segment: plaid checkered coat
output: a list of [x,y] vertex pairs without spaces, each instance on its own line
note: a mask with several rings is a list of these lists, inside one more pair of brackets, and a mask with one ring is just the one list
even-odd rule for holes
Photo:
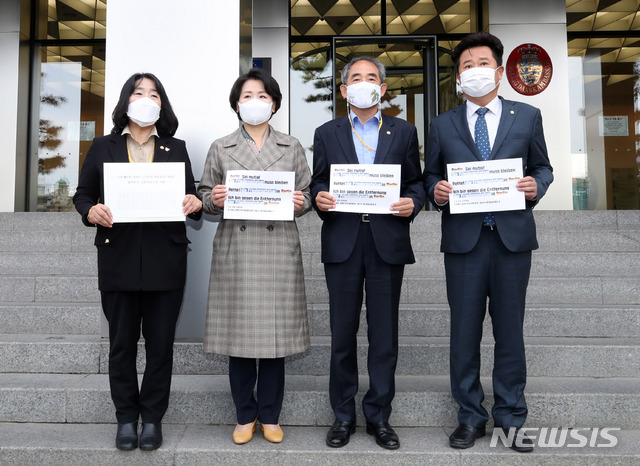
[[305,200],[303,208],[294,215],[300,216],[312,209],[309,188],[310,172],[302,146],[295,138],[271,129],[258,157],[254,154],[242,135],[240,129],[213,142],[208,153],[198,191],[204,201],[204,212],[223,215],[214,238],[204,345],[204,351],[238,357],[257,358],[269,358],[282,357],[307,350],[310,346],[305,288],[299,236],[295,221],[224,220],[224,212],[213,204],[210,193],[216,185],[225,184],[227,170],[295,171],[296,190],[304,192]]

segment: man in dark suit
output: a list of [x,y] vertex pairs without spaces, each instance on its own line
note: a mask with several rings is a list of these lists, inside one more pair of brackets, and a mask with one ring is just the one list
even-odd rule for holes
[[[533,442],[520,431],[528,413],[523,391],[527,380],[523,328],[526,292],[531,264],[531,251],[538,248],[532,209],[546,192],[553,178],[544,138],[540,110],[526,104],[505,100],[497,96],[499,83],[503,73],[502,60],[503,46],[497,37],[482,32],[472,34],[463,39],[453,52],[453,58],[466,103],[435,118],[431,123],[425,160],[425,188],[430,200],[442,214],[442,233],[441,250],[444,254],[448,299],[451,313],[450,370],[452,393],[460,407],[458,415],[459,425],[450,437],[450,445],[455,448],[470,448],[477,438],[484,436],[488,413],[482,405],[484,395],[479,376],[482,327],[488,299],[495,343],[493,379],[494,402],[492,414],[496,428],[501,428],[518,441],[512,442],[512,449],[522,452],[533,451]],[[522,159],[523,175],[516,188],[524,193],[526,206],[524,210],[451,214],[448,203],[453,185],[446,180],[447,164],[510,158]]]
[[[384,65],[370,57],[358,57],[346,65],[342,72],[341,93],[349,103],[349,115],[326,123],[317,129],[314,138],[314,162],[311,189],[315,207],[323,221],[321,238],[322,254],[330,302],[331,352],[330,375],[330,399],[336,420],[327,435],[327,446],[343,447],[355,431],[356,410],[354,398],[358,389],[357,346],[356,337],[365,286],[369,347],[368,358],[369,388],[363,399],[363,409],[368,433],[375,436],[377,444],[388,449],[399,448],[398,436],[388,422],[395,390],[394,378],[398,351],[398,312],[404,265],[415,262],[410,242],[409,229],[412,220],[422,208],[425,200],[419,157],[416,127],[403,120],[380,114],[378,103],[386,90]],[[329,211],[336,207],[335,199],[329,192],[331,164],[396,164],[401,166],[401,182],[400,199],[391,206],[392,214],[360,214]]]

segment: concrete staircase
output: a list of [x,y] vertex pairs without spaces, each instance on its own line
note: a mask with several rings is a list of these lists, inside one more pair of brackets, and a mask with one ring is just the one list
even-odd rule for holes
[[[333,420],[328,398],[329,335],[327,295],[319,249],[319,219],[312,213],[298,220],[303,247],[312,336],[312,350],[287,361],[287,387],[281,420],[286,437],[282,445],[269,444],[259,435],[245,447],[233,445],[230,434],[235,421],[223,357],[203,354],[200,342],[176,342],[172,395],[165,421],[165,443],[158,452],[120,452],[112,445],[116,426],[106,378],[108,343],[101,335],[101,320],[92,229],[85,228],[76,213],[0,213],[0,464],[117,464],[132,460],[142,464],[404,464],[640,464],[640,211],[541,211],[536,214],[541,249],[535,252],[528,297],[526,332],[529,382],[526,391],[530,411],[527,427],[616,428],[617,445],[611,448],[585,447],[536,448],[533,454],[517,454],[501,445],[490,447],[490,434],[467,451],[449,449],[446,437],[456,425],[456,408],[448,387],[448,321],[442,256],[439,252],[439,213],[422,212],[411,230],[418,263],[406,268],[400,323],[401,344],[392,425],[397,426],[403,447],[395,452],[383,451],[360,427],[348,446],[334,451],[323,444],[327,427]],[[487,408],[491,406],[492,337],[488,322],[483,350],[483,384],[487,393]],[[366,338],[362,338],[360,356],[361,374],[366,374]],[[144,351],[140,346],[140,368],[144,363]],[[360,333],[367,335],[364,319]]]

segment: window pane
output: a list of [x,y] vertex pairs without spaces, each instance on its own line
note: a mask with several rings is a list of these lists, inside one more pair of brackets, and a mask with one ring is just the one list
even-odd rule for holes
[[460,105],[464,102],[464,98],[457,84],[456,78],[456,74],[453,61],[451,57],[451,53],[459,41],[444,41],[442,40],[438,42],[438,70],[439,92],[439,107],[438,112],[440,114]]
[[104,47],[82,46],[84,47],[40,47],[40,89],[37,120],[38,124],[37,145],[37,186],[32,191],[32,210],[43,211],[74,211],[71,199],[77,186],[79,172],[87,151],[94,137],[102,135],[104,124]]
[[330,50],[330,45],[326,43],[318,44],[301,44],[292,45],[292,61],[290,73],[290,131],[301,143],[304,148],[310,166],[312,166],[312,160],[313,136],[316,128],[327,121],[332,120],[332,64],[328,57]]
[[574,209],[640,209],[640,145],[640,122],[638,118],[640,107],[640,38],[599,37],[569,40],[569,57],[572,151],[573,167]]

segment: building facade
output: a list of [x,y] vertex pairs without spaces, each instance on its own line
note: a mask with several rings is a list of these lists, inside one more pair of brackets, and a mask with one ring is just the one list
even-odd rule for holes
[[499,91],[504,97],[521,100],[541,108],[550,155],[557,177],[540,209],[639,209],[640,203],[638,178],[640,163],[637,114],[640,65],[640,18],[637,0],[540,0],[536,2],[521,0],[241,0],[217,1],[184,0],[177,12],[170,0],[7,0],[0,7],[0,57],[4,103],[0,111],[2,138],[0,211],[62,211],[74,209],[68,198],[75,192],[79,169],[93,138],[111,130],[110,114],[123,81],[135,71],[151,71],[164,82],[181,123],[177,136],[186,139],[198,179],[209,142],[233,129],[237,123],[226,102],[230,86],[239,73],[252,66],[267,66],[283,88],[283,106],[272,125],[299,138],[311,159],[313,130],[323,122],[345,112],[345,105],[337,90],[340,70],[351,57],[361,54],[375,54],[388,68],[389,97],[382,103],[386,111],[406,118],[418,127],[421,146],[431,117],[461,103],[450,54],[461,37],[473,31],[487,30],[501,38],[505,46],[505,60],[524,43],[537,45],[548,55],[552,73],[547,86],[538,94],[523,95],[510,84],[506,72]]
[[[122,82],[134,71],[149,70],[162,78],[182,121],[178,136],[188,141],[197,179],[209,142],[232,129],[236,122],[225,103],[229,87],[238,74],[252,65],[268,67],[284,89],[283,107],[272,123],[300,139],[310,155],[314,127],[344,111],[344,103],[335,92],[341,67],[352,56],[365,53],[378,56],[389,69],[389,98],[384,104],[386,109],[415,123],[423,139],[430,118],[460,102],[449,53],[464,34],[485,29],[500,37],[505,45],[505,58],[521,44],[537,44],[548,54],[553,69],[549,85],[537,95],[521,95],[503,78],[500,95],[525,101],[541,108],[556,181],[540,207],[547,209],[638,209],[637,90],[640,25],[637,1],[545,0],[541,1],[363,0],[345,1],[282,0],[186,1],[180,11],[172,11],[170,1],[72,0],[3,2],[0,28],[0,61],[6,71],[1,78],[5,102],[1,116],[4,145],[0,157],[3,166],[1,211],[62,211],[74,208],[61,192],[73,195],[80,165],[93,137],[110,130],[110,112]],[[207,96],[197,96],[196,87],[210,89]]]
[[[540,108],[555,179],[538,210],[597,210],[640,209],[640,116],[640,27],[639,0],[311,0],[181,0],[179,9],[172,0],[4,0],[0,5],[0,87],[4,99],[0,111],[0,212],[70,212],[80,168],[93,138],[111,132],[111,114],[124,81],[136,71],[154,72],[164,84],[181,124],[176,136],[186,141],[196,180],[200,177],[210,142],[237,129],[237,119],[228,104],[228,92],[238,75],[253,66],[267,67],[280,84],[283,95],[282,107],[272,120],[273,127],[299,138],[311,161],[314,128],[346,110],[338,90],[340,70],[354,55],[376,55],[388,68],[388,94],[383,102],[384,111],[405,118],[417,126],[422,153],[430,119],[462,102],[451,59],[452,48],[468,33],[485,29],[501,39],[505,47],[505,65],[511,54],[532,45],[549,57],[544,67],[550,78],[541,92],[524,94],[504,74],[499,94],[508,99],[520,100]],[[185,306],[199,310],[179,331],[186,337],[199,337],[204,313],[212,236],[217,222],[209,217],[199,224],[187,225],[197,257],[190,256]]]

